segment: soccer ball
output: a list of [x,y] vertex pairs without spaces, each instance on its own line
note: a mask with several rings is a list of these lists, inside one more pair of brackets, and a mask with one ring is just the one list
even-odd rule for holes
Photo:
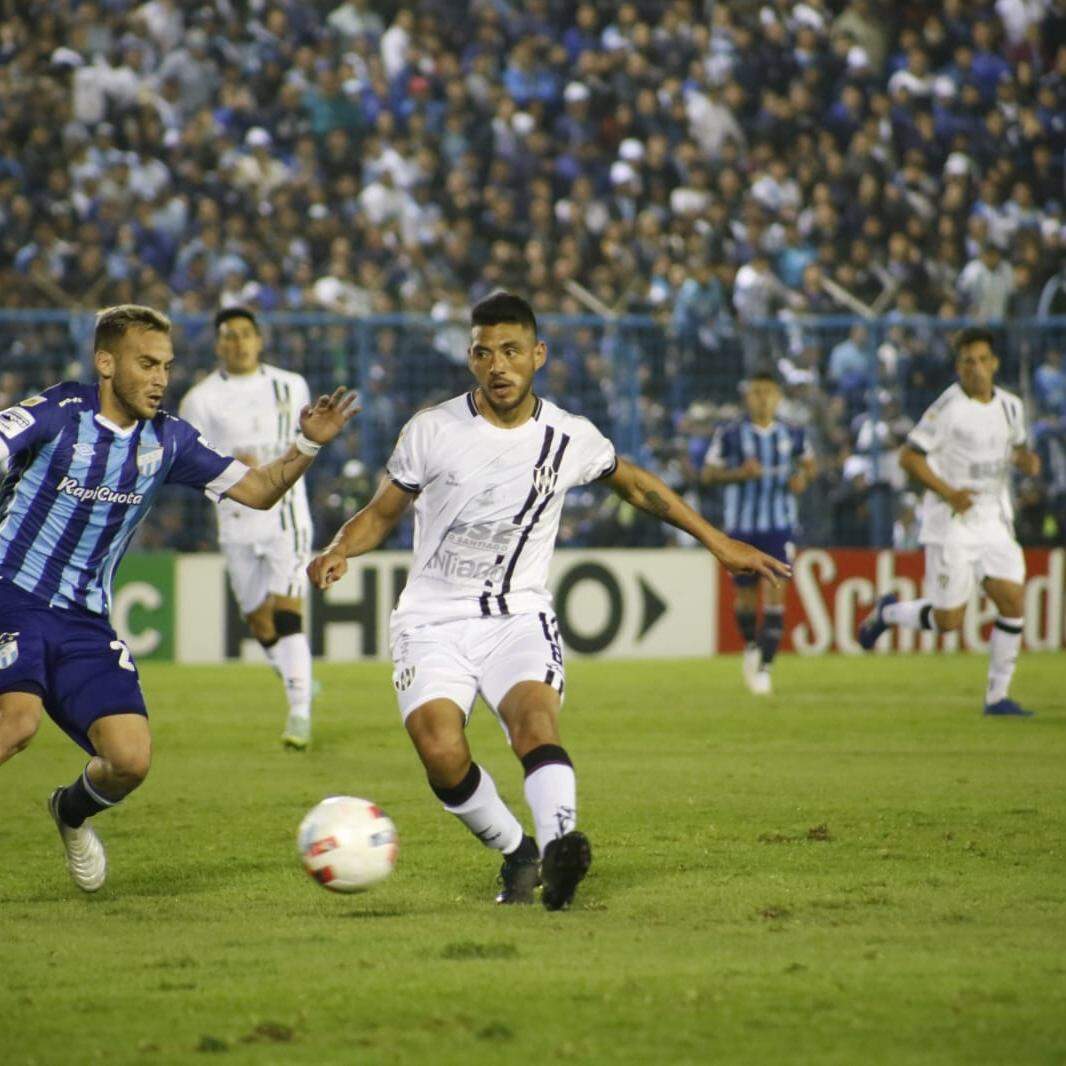
[[393,870],[398,850],[398,839],[394,824],[380,808],[368,800],[346,796],[333,796],[323,800],[306,815],[300,824],[297,842],[301,860],[308,874],[329,890],[344,893],[361,891],[385,879]]

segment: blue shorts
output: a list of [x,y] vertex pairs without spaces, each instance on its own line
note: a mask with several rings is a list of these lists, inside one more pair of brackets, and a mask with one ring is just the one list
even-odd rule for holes
[[121,643],[107,618],[80,610],[56,608],[6,581],[0,580],[0,693],[18,691],[39,695],[49,716],[70,737],[91,755],[96,753],[87,733],[98,718],[125,713],[147,714],[137,669],[125,644]]
[[[791,563],[794,553],[794,548],[791,532],[786,531],[764,532],[742,532],[734,531],[727,534],[733,538],[747,543],[768,555],[782,562]],[[731,575],[737,587],[752,587],[759,581],[759,575],[748,573]]]

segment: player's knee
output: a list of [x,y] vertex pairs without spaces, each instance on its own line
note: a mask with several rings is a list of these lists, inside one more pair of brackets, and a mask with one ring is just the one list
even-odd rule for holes
[[965,613],[965,607],[960,608],[948,609],[934,609],[934,618],[937,629],[941,632],[950,632],[959,629],[962,625]]
[[262,644],[269,644],[275,641],[278,635],[275,628],[273,613],[258,614],[253,612],[247,616],[246,620],[253,637]]
[[469,748],[464,738],[433,733],[415,738],[415,743],[421,760],[427,771],[434,780],[446,780],[454,776],[464,769],[470,760]]
[[150,769],[151,757],[150,745],[130,745],[111,752],[108,757],[113,782],[127,792],[134,791],[146,778]]
[[433,780],[446,780],[465,767],[470,757],[468,745],[460,724],[455,724],[421,712],[416,712],[406,723],[408,732],[424,766]]
[[29,745],[36,733],[40,722],[40,712],[36,709],[14,706],[4,706],[0,703],[0,762],[23,750]]
[[513,751],[520,757],[530,750],[545,744],[559,744],[558,723],[558,716],[555,708],[545,703],[530,701],[517,712],[510,715],[508,721],[508,730]]

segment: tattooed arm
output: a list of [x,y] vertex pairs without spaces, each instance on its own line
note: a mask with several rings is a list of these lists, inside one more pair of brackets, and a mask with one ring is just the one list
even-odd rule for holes
[[690,534],[702,544],[731,572],[753,572],[764,576],[774,584],[778,585],[778,578],[791,576],[789,567],[743,542],[735,540],[714,527],[704,519],[654,474],[619,457],[615,471],[604,480],[620,497],[639,509]]
[[314,405],[305,405],[300,414],[300,444],[292,444],[284,454],[270,463],[250,468],[240,480],[225,493],[227,497],[252,508],[266,510],[274,506],[308,469],[319,449],[337,436],[348,422],[360,409],[358,394],[339,387],[331,396],[321,396]]

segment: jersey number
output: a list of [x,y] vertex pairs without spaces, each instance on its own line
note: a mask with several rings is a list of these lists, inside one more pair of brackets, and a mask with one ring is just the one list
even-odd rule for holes
[[132,660],[130,651],[126,644],[120,640],[115,640],[110,643],[109,647],[113,650],[119,652],[119,666],[124,669],[135,673],[136,668]]

